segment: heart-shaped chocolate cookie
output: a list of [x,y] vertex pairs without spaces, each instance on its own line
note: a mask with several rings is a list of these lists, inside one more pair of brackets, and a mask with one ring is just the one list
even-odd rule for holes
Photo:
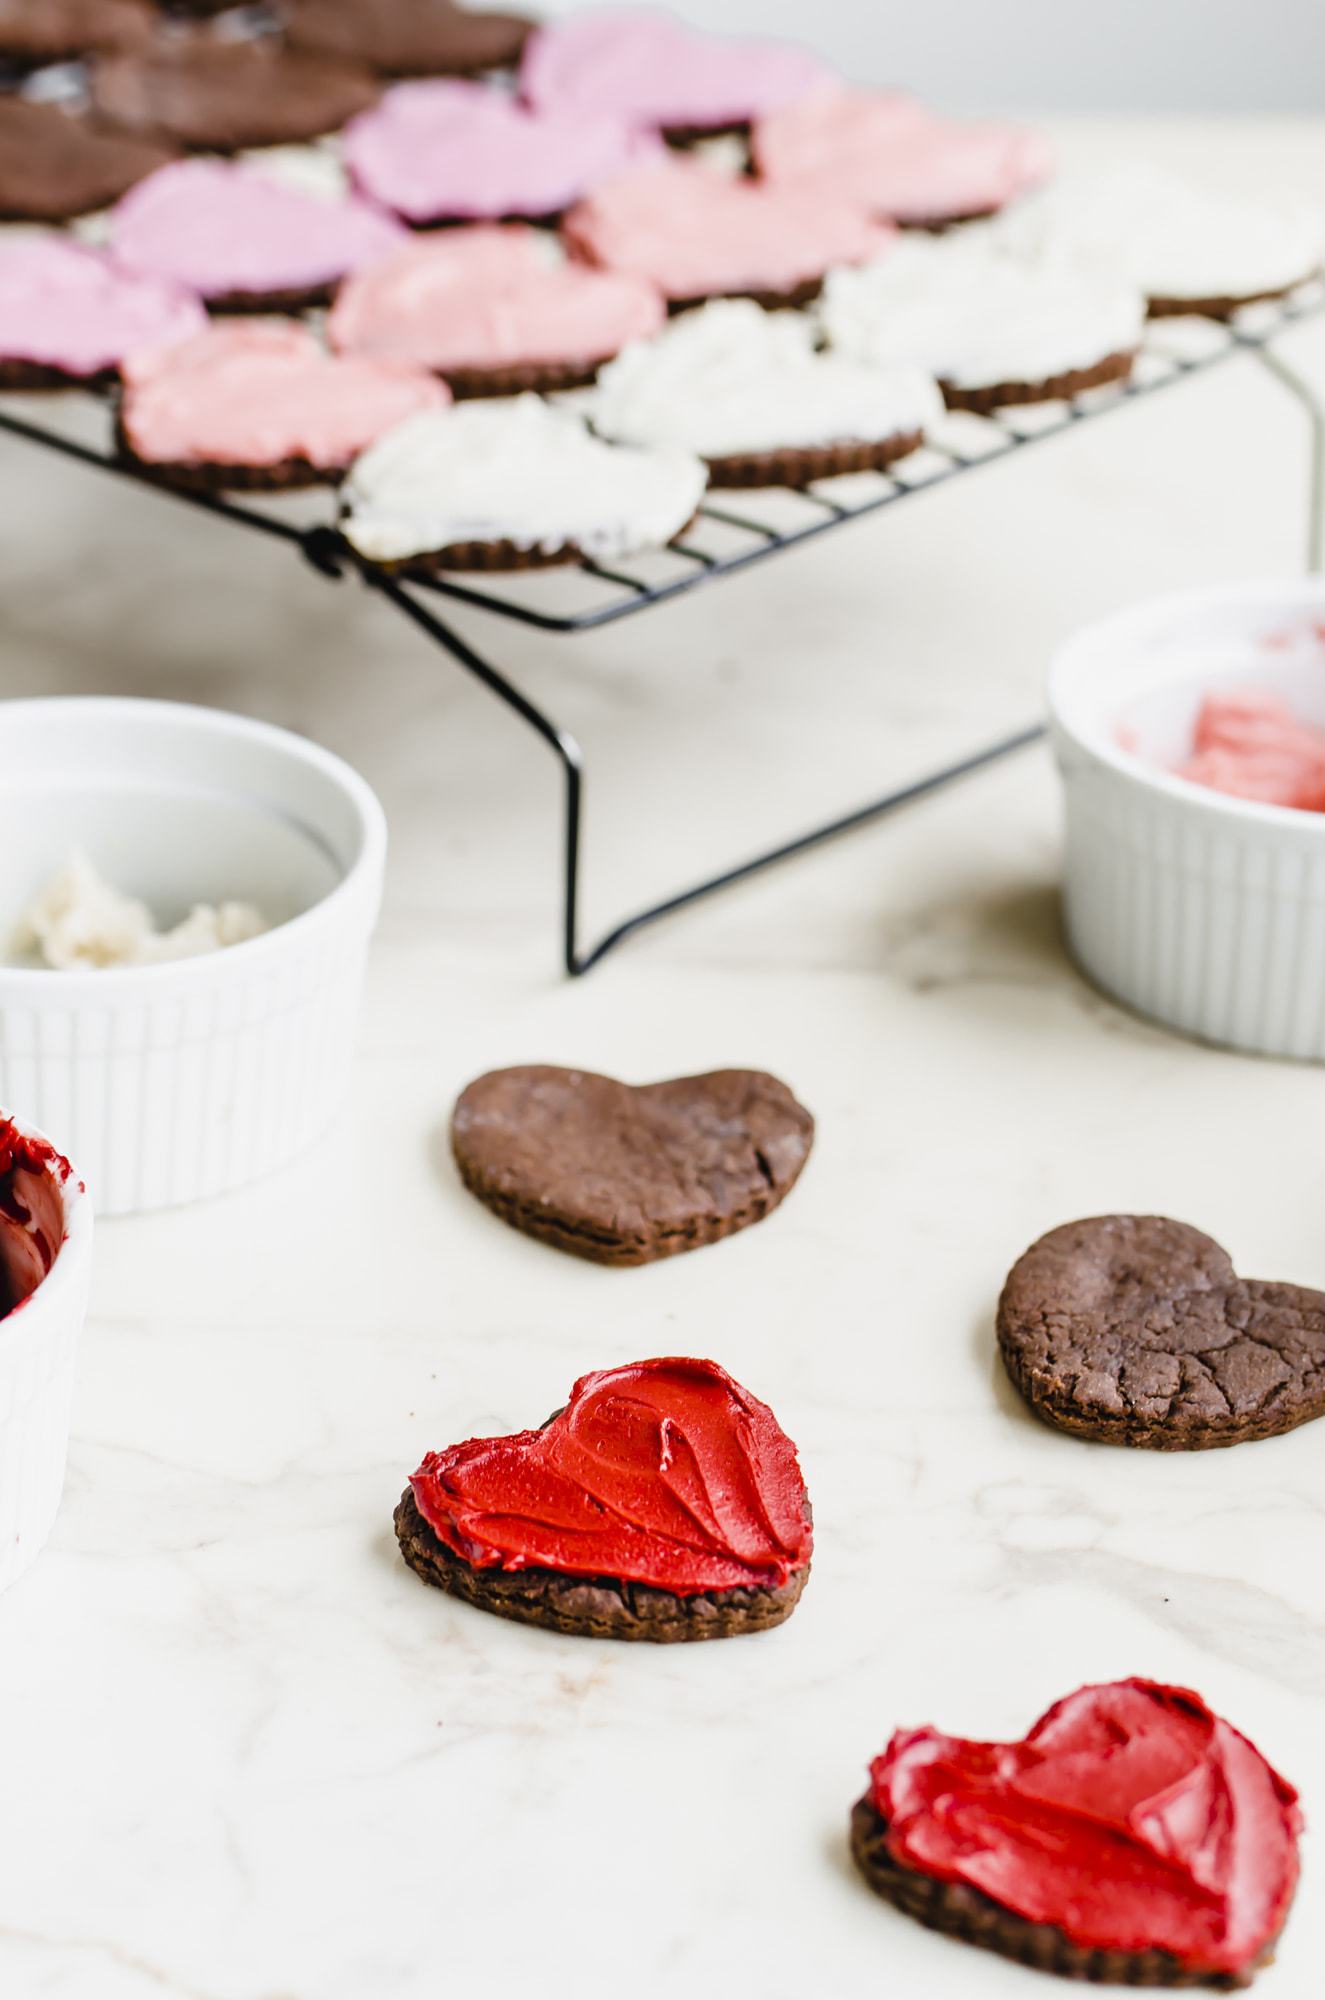
[[581,1257],[612,1265],[637,1265],[716,1241],[766,1217],[785,1197],[802,1171],[813,1140],[814,1120],[779,1080],[758,1071],[729,1070],[636,1087],[591,1072],[533,1065],[492,1072],[471,1083],[457,1101],[452,1124],[453,1153],[465,1185],[511,1226]]
[[812,1548],[809,1509],[794,1446],[769,1410],[713,1362],[665,1357],[591,1374],[576,1382],[567,1405],[540,1429],[458,1444],[426,1456],[398,1506],[394,1522],[405,1561],[427,1581],[498,1615],[574,1634],[667,1642],[729,1636],[778,1624],[794,1609],[808,1574]]
[[1325,1294],[1290,1284],[1239,1278],[1223,1248],[1192,1227],[1158,1216],[1106,1216],[1063,1225],[1040,1239],[1020,1258],[1007,1279],[998,1308],[998,1341],[1010,1377],[1035,1412],[1052,1425],[1091,1439],[1159,1450],[1202,1449],[1276,1435],[1325,1414]]
[[1186,1689],[1131,1680],[1081,1689],[1049,1709],[1022,1742],[993,1744],[949,1738],[928,1727],[899,1732],[870,1769],[870,1787],[852,1813],[852,1851],[875,1891],[928,1926],[1060,1975],[1140,1986],[1242,1986],[1268,1957],[1288,1915],[1296,1886],[1301,1818],[1295,1793],[1247,1740]]

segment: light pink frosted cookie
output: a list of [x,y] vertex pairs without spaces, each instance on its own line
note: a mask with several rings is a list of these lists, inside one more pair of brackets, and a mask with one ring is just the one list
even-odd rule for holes
[[691,159],[670,159],[616,178],[575,207],[565,219],[563,236],[576,253],[599,266],[645,278],[658,285],[675,305],[721,296],[748,296],[770,305],[802,303],[816,293],[828,269],[875,259],[889,249],[895,233],[860,210],[831,199],[726,175]]
[[763,39],[718,37],[648,9],[587,11],[543,26],[527,43],[519,79],[523,96],[540,109],[614,114],[635,127],[660,129],[677,137],[742,129],[752,120],[833,84],[832,72],[808,50],[795,44]]
[[444,80],[400,84],[386,93],[378,106],[355,119],[344,133],[344,158],[358,191],[414,223],[523,217],[538,219],[558,215],[588,189],[638,156],[644,142],[618,120],[574,110],[541,113],[484,84]]
[[993,213],[1046,178],[1052,167],[1052,150],[1040,135],[1008,124],[956,122],[936,116],[915,99],[894,93],[839,90],[816,95],[758,121],[752,142],[755,165],[764,182],[859,205],[904,224],[931,226]]
[[167,165],[134,188],[117,206],[111,220],[111,250],[118,263],[133,270],[180,280],[221,308],[294,310],[324,301],[340,278],[390,254],[408,237],[402,225],[367,203],[356,199],[323,200],[238,165],[218,160],[192,159]]
[[593,379],[598,367],[629,342],[653,335],[665,320],[665,304],[657,288],[642,278],[594,270],[558,259],[553,244],[537,230],[519,225],[480,225],[443,232],[402,251],[343,285],[328,320],[328,336],[335,350],[411,363],[443,374],[457,395],[499,394],[570,387]]
[[126,365],[119,443],[130,460],[184,483],[205,487],[290,488],[336,481],[361,451],[412,413],[450,401],[445,386],[423,372],[387,363],[331,357],[308,330],[292,325],[237,321],[210,329],[182,346]]
[[0,387],[35,388],[90,381],[116,371],[131,353],[185,341],[207,324],[201,301],[177,285],[117,270],[103,254],[58,237],[21,237],[0,244]]

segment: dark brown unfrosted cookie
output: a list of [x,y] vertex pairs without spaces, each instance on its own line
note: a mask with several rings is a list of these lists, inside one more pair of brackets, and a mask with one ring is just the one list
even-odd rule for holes
[[403,1559],[423,1580],[490,1614],[570,1635],[656,1643],[678,1643],[730,1637],[770,1629],[791,1616],[808,1580],[808,1566],[792,1575],[784,1586],[704,1592],[683,1596],[638,1583],[609,1578],[586,1579],[536,1567],[513,1571],[475,1568],[450,1551],[421,1516],[412,1488],[407,1487],[396,1509],[394,1523]]
[[175,157],[172,149],[105,129],[88,119],[51,105],[6,95],[0,98],[0,220],[58,223],[92,213],[117,201],[128,189]]
[[79,58],[84,55],[131,48],[147,40],[154,18],[146,0],[0,0],[0,61],[22,70]]
[[336,59],[284,48],[275,38],[230,41],[203,29],[171,36],[163,34],[147,48],[96,63],[90,84],[93,107],[101,117],[123,130],[189,147],[225,152],[312,139],[334,131],[376,101],[380,86],[365,69]]
[[1189,1988],[1199,1986],[1234,1989],[1248,1984],[1247,1974],[1220,1976],[1192,1971],[1167,1951],[1151,1949],[1132,1953],[1079,1946],[1056,1925],[1036,1923],[1003,1906],[968,1885],[920,1873],[894,1858],[887,1844],[887,1826],[867,1793],[853,1807],[849,1837],[853,1857],[871,1888],[901,1912],[930,1929],[1042,1971],[1077,1980],[1145,1988]]
[[1325,1414],[1325,1293],[1283,1283],[1239,1278],[1221,1246],[1188,1225],[1155,1216],[1105,1216],[1063,1225],[1037,1241],[1012,1268],[998,1306],[998,1338],[1007,1373],[1035,1412],[1056,1427],[1099,1441],[1160,1450],[1204,1449],[1276,1435]]
[[279,14],[291,45],[359,61],[385,76],[469,75],[515,66],[534,23],[522,14],[470,9],[453,4],[453,0],[281,0]]
[[636,1087],[591,1072],[534,1065],[491,1072],[468,1085],[456,1104],[452,1125],[452,1150],[465,1185],[500,1218],[526,1234],[592,1261],[619,1266],[638,1265],[717,1241],[767,1216],[794,1186],[812,1147],[814,1120],[779,1080],[758,1071],[730,1070]]

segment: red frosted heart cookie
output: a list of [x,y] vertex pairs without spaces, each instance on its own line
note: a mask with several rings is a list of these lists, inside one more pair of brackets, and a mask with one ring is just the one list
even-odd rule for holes
[[662,1642],[722,1637],[773,1626],[791,1614],[808,1575],[813,1545],[809,1509],[795,1448],[770,1411],[712,1361],[662,1357],[584,1376],[576,1383],[566,1406],[540,1429],[466,1442],[427,1455],[400,1501],[394,1521],[405,1560],[423,1579],[497,1615],[574,1634]]
[[1288,1915],[1296,1884],[1301,1820],[1296,1794],[1247,1740],[1186,1689],[1133,1679],[1079,1690],[1051,1708],[1020,1743],[984,1743],[946,1737],[931,1727],[900,1731],[870,1769],[870,1787],[852,1815],[852,1852],[872,1888],[927,1926],[1064,1976],[1148,1986],[1243,1986],[1268,1958]]

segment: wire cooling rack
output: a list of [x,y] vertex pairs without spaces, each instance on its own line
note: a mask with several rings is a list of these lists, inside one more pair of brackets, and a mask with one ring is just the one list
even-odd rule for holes
[[1325,409],[1313,387],[1274,350],[1275,337],[1325,308],[1325,289],[1314,283],[1282,300],[1246,309],[1230,323],[1182,320],[1152,322],[1132,378],[1061,403],[1012,407],[989,417],[950,415],[924,448],[885,474],[857,474],[790,492],[779,490],[710,495],[683,539],[665,551],[609,567],[587,559],[561,569],[497,577],[458,575],[405,583],[356,555],[328,522],[308,527],[288,513],[289,503],[189,492],[152,479],[116,457],[105,415],[105,443],[90,444],[0,399],[0,430],[96,468],[154,486],[176,500],[288,543],[325,576],[356,574],[451,656],[550,746],[563,777],[562,961],[568,976],[583,975],[628,937],[669,915],[960,780],[1039,740],[1044,728],[1038,720],[627,917],[587,948],[578,939],[585,759],[576,738],[522,692],[438,612],[439,598],[554,634],[582,633],[612,625],[769,560],[816,538],[1118,409],[1241,355],[1254,357],[1294,396],[1311,427],[1307,566],[1319,570],[1325,555]]

